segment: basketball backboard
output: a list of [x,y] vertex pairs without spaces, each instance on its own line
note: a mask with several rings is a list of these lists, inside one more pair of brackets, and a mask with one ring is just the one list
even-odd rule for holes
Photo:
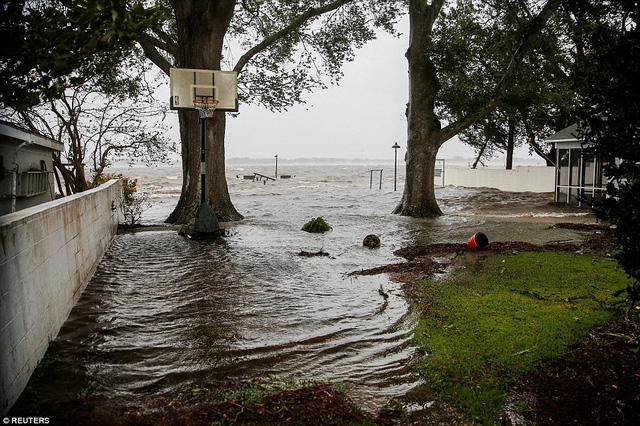
[[230,71],[224,71],[197,69],[175,68],[170,68],[170,89],[171,95],[170,104],[170,108],[176,110],[195,110],[193,100],[197,98],[215,99],[219,101],[216,110],[234,112],[238,111],[237,88],[237,73]]

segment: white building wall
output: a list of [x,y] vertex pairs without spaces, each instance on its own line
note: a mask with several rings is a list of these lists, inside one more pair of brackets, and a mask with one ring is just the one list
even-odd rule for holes
[[118,206],[122,198],[122,183],[118,180],[113,180],[95,189],[9,214],[0,217],[0,413],[5,414],[11,407],[25,387],[31,375],[82,293],[117,229],[120,209],[111,206]]
[[484,168],[473,169],[466,167],[447,167],[445,170],[445,185],[449,185],[467,187],[484,187],[497,189],[510,192],[555,192],[555,168],[542,166],[518,166],[511,170],[502,169]]

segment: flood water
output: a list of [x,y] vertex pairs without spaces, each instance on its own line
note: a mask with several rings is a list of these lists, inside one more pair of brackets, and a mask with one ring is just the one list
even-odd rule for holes
[[[446,215],[433,219],[415,219],[389,214],[401,198],[404,181],[400,170],[397,193],[393,191],[393,165],[321,165],[282,166],[279,172],[294,176],[265,184],[242,179],[243,173],[273,174],[266,166],[229,167],[227,172],[231,198],[246,220],[227,226],[228,236],[216,241],[192,241],[179,236],[174,229],[133,232],[116,236],[86,289],[29,385],[26,400],[64,401],[87,395],[126,393],[141,394],[182,391],[196,386],[216,387],[235,379],[326,379],[348,385],[357,401],[373,411],[394,397],[431,409],[436,398],[407,367],[422,354],[411,344],[412,319],[400,287],[386,276],[347,277],[350,271],[401,261],[392,251],[405,246],[441,242],[463,242],[480,230],[492,241],[521,240],[537,243],[581,238],[575,231],[549,229],[549,223],[570,216],[589,220],[584,213],[551,204],[552,194],[510,194],[497,191],[446,187],[437,189],[437,198]],[[145,224],[162,223],[177,202],[181,183],[179,167],[120,169],[125,175],[139,178],[139,190],[150,193],[153,206],[142,219]],[[325,235],[302,233],[302,224],[321,215],[334,229]],[[373,232],[383,240],[380,249],[362,248],[362,239]],[[376,174],[370,189],[370,169],[385,168],[382,189],[378,189]],[[300,251],[317,252],[323,248],[331,257],[298,257]],[[386,301],[377,293],[381,285],[390,296]]]

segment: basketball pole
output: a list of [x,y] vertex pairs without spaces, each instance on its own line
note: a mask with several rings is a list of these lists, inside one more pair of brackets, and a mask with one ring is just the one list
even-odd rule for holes
[[206,117],[200,117],[201,149],[201,204],[205,204],[205,191],[206,185],[205,181],[206,171]]
[[217,102],[216,100],[211,109],[206,105],[202,105],[199,110],[201,149],[201,202],[196,213],[194,229],[199,236],[204,237],[216,237],[224,234],[224,230],[220,228],[216,215],[211,206],[206,203],[206,119],[213,117],[214,112]]

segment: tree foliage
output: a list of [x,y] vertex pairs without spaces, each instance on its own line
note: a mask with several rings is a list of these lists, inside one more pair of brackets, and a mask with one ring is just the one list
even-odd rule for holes
[[11,0],[4,0],[0,28],[1,39],[10,41],[2,44],[2,59],[0,63],[0,80],[1,84],[0,101],[3,106],[23,110],[48,100],[62,97],[67,88],[80,86],[90,81],[108,93],[113,87],[120,86],[120,90],[132,81],[120,79],[120,65],[130,60],[135,43],[135,39],[150,28],[155,28],[168,17],[167,10],[157,6],[146,8],[138,2],[89,0],[53,0],[45,2],[31,2]]
[[608,178],[607,197],[596,204],[595,210],[598,217],[609,221],[615,226],[613,232],[621,249],[616,258],[628,274],[637,281],[628,291],[633,300],[640,300],[640,84],[640,31],[638,27],[640,12],[638,1],[627,0],[603,1],[594,0],[589,2],[570,2],[571,9],[575,15],[581,31],[579,56],[576,65],[576,86],[578,94],[576,112],[579,122],[579,138],[592,147],[593,153],[604,161],[604,175]]
[[145,8],[140,4],[120,1],[70,0],[54,0],[45,2],[4,1],[0,30],[11,41],[4,47],[0,68],[2,116],[63,143],[66,150],[53,156],[60,195],[76,193],[96,186],[104,169],[116,159],[161,160],[167,156],[167,138],[155,119],[162,117],[166,108],[158,106],[152,98],[153,87],[145,78],[146,68],[135,53],[135,38],[150,28],[154,28],[167,17],[166,10],[160,7]]
[[[302,103],[304,93],[320,88],[327,88],[327,82],[334,83],[339,81],[342,76],[341,65],[354,59],[356,49],[375,38],[375,29],[380,28],[393,33],[393,25],[403,10],[402,1],[366,0],[264,1],[245,1],[236,9],[228,34],[237,46],[241,46],[244,52],[235,63],[225,60],[230,68],[240,73],[239,84],[242,98],[245,102],[261,104],[272,110],[283,110],[297,103]],[[229,45],[227,52],[229,60],[235,48]]]

